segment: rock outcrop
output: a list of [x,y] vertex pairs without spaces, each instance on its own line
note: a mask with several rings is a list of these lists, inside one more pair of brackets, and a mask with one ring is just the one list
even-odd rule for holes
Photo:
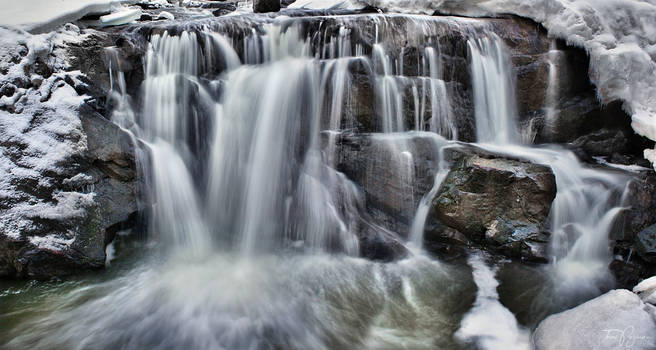
[[556,187],[554,175],[549,167],[516,160],[500,158],[471,148],[446,150],[446,157],[452,164],[451,170],[433,202],[433,206],[437,219],[463,234],[471,241],[481,242],[510,256],[541,261],[546,260],[546,245],[549,236],[541,230],[548,215],[556,192]]
[[104,249],[112,230],[116,230],[136,212],[136,171],[133,145],[127,135],[96,112],[90,94],[94,94],[95,89],[87,78],[79,72],[71,72],[71,55],[68,50],[70,43],[79,44],[87,35],[74,26],[70,25],[58,32],[33,36],[2,29],[3,50],[0,60],[2,85],[6,87],[0,98],[0,149],[2,153],[0,191],[0,277],[50,278],[104,266],[105,260]]
[[549,317],[540,323],[533,336],[533,344],[537,350],[600,349],[618,349],[622,348],[639,349],[656,349],[656,307],[642,300],[640,296],[635,294],[628,290],[613,290],[607,293],[574,308]]

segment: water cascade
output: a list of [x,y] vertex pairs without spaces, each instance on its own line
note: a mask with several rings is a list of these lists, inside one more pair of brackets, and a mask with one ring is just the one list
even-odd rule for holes
[[521,145],[519,141],[526,138],[518,134],[513,84],[514,80],[503,43],[496,36],[468,41],[475,100],[477,139],[484,148],[494,152],[550,166],[556,178],[557,193],[551,207],[549,228],[551,232],[550,254],[553,260],[552,270],[554,283],[561,293],[595,293],[605,286],[612,284],[608,267],[611,257],[608,238],[614,219],[621,210],[620,203],[627,179],[621,175],[588,168],[581,164],[572,152],[555,146],[543,147],[530,147]]
[[[166,249],[108,281],[78,287],[54,297],[39,320],[22,322],[8,348],[239,349],[416,349],[457,348],[469,342],[484,348],[527,346],[528,334],[499,301],[495,272],[479,255],[451,263],[432,258],[423,250],[424,234],[435,199],[452,168],[445,153],[470,141],[494,154],[551,166],[558,188],[545,229],[551,232],[549,273],[564,295],[575,289],[598,290],[609,280],[608,233],[619,212],[625,177],[583,166],[572,153],[556,146],[532,146],[519,127],[512,62],[502,39],[480,19],[366,14],[358,15],[307,17],[228,16],[210,20],[193,20],[178,27],[157,27],[145,37],[143,82],[137,96],[129,96],[117,49],[107,49],[110,64],[112,120],[134,137],[149,219],[149,238]],[[488,317],[497,315],[506,329],[496,329],[493,339],[481,324],[496,323]],[[386,263],[362,258],[363,247],[373,248],[379,260],[394,260]],[[465,83],[449,75],[470,68]],[[448,35],[463,45],[450,46],[438,40]],[[547,91],[547,112],[557,98]],[[376,150],[358,158],[348,151]],[[552,64],[549,92],[557,84]],[[471,123],[462,122],[472,104]],[[116,306],[116,312],[107,312],[107,305]]]
[[556,47],[556,42],[554,39],[550,45],[548,56],[549,71],[548,76],[548,84],[545,99],[545,111],[544,132],[548,135],[552,134],[556,117],[558,100],[557,92],[559,87],[558,76],[558,62],[561,52]]
[[467,44],[471,61],[471,68],[474,96],[476,131],[476,140],[481,143],[502,144],[509,144],[519,142],[519,137],[517,127],[514,82],[511,72],[512,67],[502,41],[497,35],[492,33],[485,36],[469,40]]

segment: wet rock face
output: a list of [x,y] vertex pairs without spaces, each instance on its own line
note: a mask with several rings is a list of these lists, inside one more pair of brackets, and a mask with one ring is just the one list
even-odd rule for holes
[[[589,58],[584,50],[569,46],[563,42],[549,39],[544,28],[529,20],[518,18],[510,19],[495,19],[489,20],[495,31],[503,39],[510,50],[516,78],[516,95],[519,121],[524,131],[532,134],[531,142],[537,143],[574,143],[570,146],[585,162],[593,162],[592,156],[601,156],[616,157],[619,163],[628,164],[638,161],[642,158],[642,150],[651,146],[645,140],[635,134],[630,125],[632,119],[622,108],[621,101],[607,101],[603,104],[598,100],[595,87],[588,78]],[[619,159],[617,155],[631,155],[626,159]],[[617,138],[618,132],[624,139],[624,143]]]
[[433,140],[429,137],[405,137],[361,135],[343,136],[338,145],[338,157],[337,169],[345,174],[351,180],[361,187],[366,197],[367,209],[379,222],[384,222],[387,228],[403,236],[407,234],[419,202],[423,195],[431,190],[438,165],[438,151]]
[[469,149],[446,150],[446,157],[451,160],[452,168],[433,203],[434,215],[442,222],[465,235],[470,241],[481,242],[509,256],[541,261],[546,259],[545,245],[549,238],[542,230],[542,226],[548,216],[556,191],[555,179],[550,167],[514,160],[499,158],[492,158],[487,154]]

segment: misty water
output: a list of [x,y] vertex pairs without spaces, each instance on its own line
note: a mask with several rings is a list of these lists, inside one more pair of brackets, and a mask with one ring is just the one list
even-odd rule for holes
[[[232,29],[201,23],[179,31],[152,33],[144,60],[144,76],[139,98],[128,95],[119,63],[112,66],[113,121],[131,133],[140,148],[138,163],[144,180],[143,192],[151,204],[146,230],[119,237],[111,248],[119,253],[105,271],[58,282],[0,282],[0,344],[10,349],[386,349],[528,348],[530,331],[547,315],[571,307],[610,288],[608,233],[621,205],[624,180],[618,175],[586,168],[569,152],[555,146],[530,147],[529,136],[517,123],[512,67],[502,40],[481,22],[464,18],[406,16],[402,22],[389,21],[390,16],[364,15],[371,18],[375,40],[370,52],[352,41],[359,33],[355,15],[337,17],[337,30],[321,32],[321,43],[308,35],[301,19],[286,18],[254,24],[259,30],[243,29],[237,37]],[[558,189],[550,217],[552,263],[542,266],[500,260],[474,250],[446,257],[438,257],[423,250],[423,232],[430,205],[450,167],[441,154],[445,148],[461,146],[447,86],[443,78],[440,44],[435,38],[455,27],[466,36],[473,90],[478,147],[553,167]],[[336,146],[353,121],[342,110],[350,101],[354,65],[373,77],[377,132],[370,134],[385,145],[395,161],[388,166],[402,179],[413,177],[413,160],[418,156],[410,141],[417,138],[428,139],[437,157],[432,189],[406,209],[412,219],[405,232],[397,232],[367,212],[363,190],[336,169]],[[419,68],[420,79],[409,79],[387,45],[401,24],[425,46]],[[358,233],[379,234],[404,247],[405,257],[394,261],[374,261],[359,256]],[[409,122],[401,102],[404,90],[412,91],[416,103]],[[108,60],[117,59],[108,48]]]

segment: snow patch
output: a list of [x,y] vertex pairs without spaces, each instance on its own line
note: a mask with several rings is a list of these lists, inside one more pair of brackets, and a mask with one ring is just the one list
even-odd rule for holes
[[86,209],[94,205],[94,199],[95,193],[63,192],[57,192],[53,194],[53,198],[56,202],[55,204],[51,203],[39,203],[32,205],[17,205],[27,218],[38,218],[54,220],[65,220],[84,217],[86,213]]
[[100,17],[100,22],[102,27],[115,26],[122,25],[134,22],[141,17],[142,13],[141,8],[136,8],[134,9],[125,9]]
[[169,12],[165,11],[163,11],[158,14],[157,19],[163,19],[170,20],[174,20],[174,15]]
[[[94,205],[94,193],[56,191],[58,177],[67,173],[75,163],[75,159],[85,154],[87,145],[78,110],[86,97],[77,93],[66,81],[78,79],[80,72],[65,72],[69,67],[66,52],[66,44],[80,42],[86,38],[75,25],[68,25],[53,33],[34,35],[16,29],[0,28],[0,86],[3,90],[0,99],[0,204],[0,226],[4,235],[17,240],[23,235],[40,232],[39,219],[58,220],[76,219],[84,216],[88,208]],[[88,180],[83,173],[68,179],[70,182]],[[37,246],[43,246],[45,241],[36,238]],[[62,247],[62,242],[52,245]]]
[[651,277],[642,281],[637,285],[633,288],[633,292],[639,295],[644,302],[656,305],[656,276]]
[[59,237],[59,236],[51,234],[43,237],[39,236],[35,236],[29,237],[29,242],[33,245],[41,249],[56,251],[62,251],[68,248],[73,242],[75,238],[65,239]]
[[65,23],[74,21],[90,14],[101,14],[108,13],[121,7],[121,4],[134,3],[134,0],[45,0],[13,1],[11,2],[4,0],[2,4],[2,12],[0,15],[0,26],[13,27],[35,33],[41,33],[52,30]]

